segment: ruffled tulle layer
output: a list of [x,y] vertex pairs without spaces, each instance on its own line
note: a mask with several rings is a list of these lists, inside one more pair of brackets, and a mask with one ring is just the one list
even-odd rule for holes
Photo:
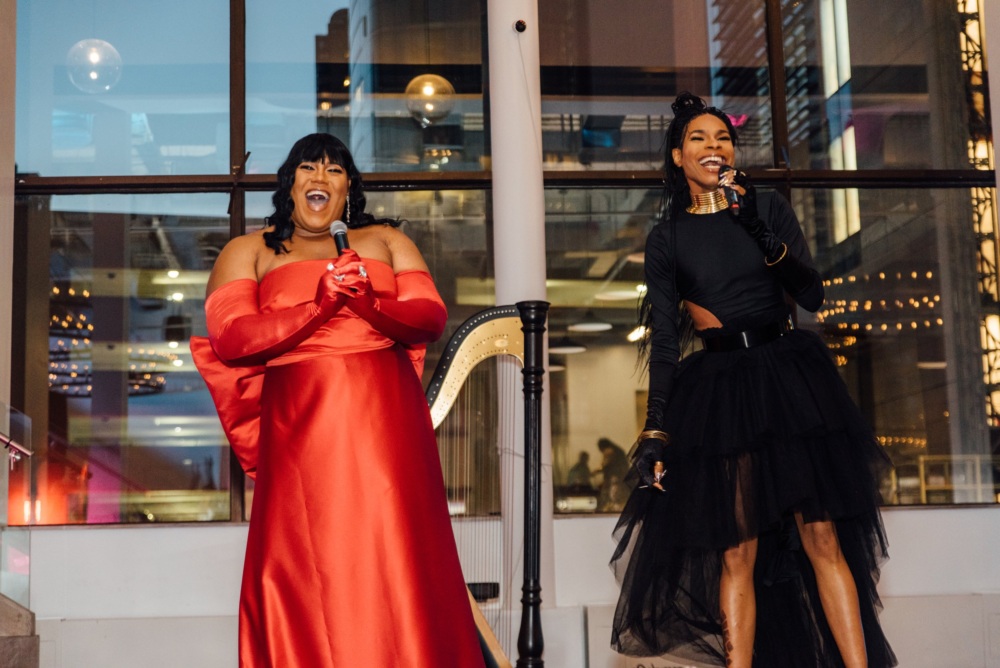
[[722,551],[748,539],[759,538],[755,573],[757,624],[754,665],[770,668],[838,667],[843,666],[824,615],[811,566],[802,549],[794,517],[798,512],[806,522],[832,519],[858,591],[870,667],[895,666],[895,658],[879,626],[877,615],[881,606],[876,590],[880,564],[886,557],[886,543],[880,516],[878,483],[889,462],[848,393],[821,340],[813,333],[797,330],[768,344],[741,351],[694,354],[682,361],[667,410],[667,423],[681,459],[667,470],[663,492],[641,487],[634,490],[614,531],[618,546],[611,564],[622,587],[611,643],[618,652],[638,656],[672,655],[711,664],[725,664],[718,603]]

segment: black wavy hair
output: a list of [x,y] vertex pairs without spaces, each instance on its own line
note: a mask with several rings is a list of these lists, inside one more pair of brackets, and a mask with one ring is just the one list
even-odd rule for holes
[[[690,188],[682,168],[673,163],[672,149],[681,149],[685,138],[688,125],[696,118],[708,114],[715,116],[725,124],[735,149],[739,146],[738,133],[729,115],[718,108],[707,105],[703,99],[689,92],[680,92],[671,106],[674,116],[666,130],[664,157],[664,182],[658,224],[671,224],[670,269],[674,274],[676,291],[676,264],[673,257],[676,245],[676,230],[673,226],[677,213],[691,203]],[[638,342],[639,351],[638,364],[642,365],[648,358],[652,327],[652,307],[648,291],[639,304],[638,322],[646,328],[646,334]],[[679,344],[682,354],[694,339],[693,323],[682,305],[678,324],[680,336]]]
[[296,141],[277,173],[278,187],[272,196],[274,212],[265,222],[274,229],[263,234],[265,243],[277,255],[288,251],[282,243],[291,237],[294,227],[291,217],[294,207],[291,192],[298,166],[305,162],[320,162],[324,160],[345,168],[350,182],[348,197],[350,219],[344,222],[352,229],[377,224],[399,225],[401,221],[384,218],[380,219],[365,211],[366,202],[361,175],[347,146],[339,138],[327,133],[313,133]]

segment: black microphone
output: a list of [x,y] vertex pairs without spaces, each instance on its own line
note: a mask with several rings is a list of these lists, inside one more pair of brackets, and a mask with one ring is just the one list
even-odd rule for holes
[[337,220],[330,224],[330,233],[334,240],[337,249],[338,255],[342,254],[345,250],[349,248],[347,233],[348,227],[344,222]]
[[[724,192],[730,208],[733,213],[739,213],[740,208],[739,193],[730,187],[722,186]],[[718,174],[720,181],[726,172],[734,170],[734,168],[727,164],[722,164],[719,169]]]

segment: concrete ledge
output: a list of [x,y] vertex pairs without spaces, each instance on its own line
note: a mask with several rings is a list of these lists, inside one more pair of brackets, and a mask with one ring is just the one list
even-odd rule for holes
[[[35,636],[35,617],[32,612],[8,598],[0,595],[0,638],[12,636]],[[1,652],[0,656],[5,656]]]
[[0,668],[38,668],[40,659],[40,640],[38,636],[12,636],[10,637],[0,637]]
[[179,618],[38,620],[38,633],[41,639],[40,666],[47,668],[136,668],[216,668],[237,665],[237,617],[193,617]]

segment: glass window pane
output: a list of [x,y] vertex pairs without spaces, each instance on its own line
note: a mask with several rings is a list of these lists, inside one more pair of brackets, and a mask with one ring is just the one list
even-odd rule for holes
[[[817,331],[827,343],[851,393],[896,465],[895,473],[882,482],[887,504],[1000,503],[1000,437],[1000,320],[996,316],[998,300],[998,251],[993,189],[908,189],[904,190],[795,190],[792,199],[826,284],[826,302],[818,314],[798,313],[799,326]],[[636,348],[626,337],[636,327],[636,285],[642,282],[642,246],[655,216],[659,190],[551,190],[546,192],[550,320],[550,369],[554,481],[556,512],[617,512],[625,496],[611,477],[644,421],[646,378],[636,367]]]
[[[1000,412],[998,352],[1000,348],[1000,326],[997,321],[997,263],[995,190],[910,189],[846,191],[801,190],[793,192],[793,203],[815,245],[816,262],[826,281],[826,303],[816,316],[800,312],[800,326],[815,327],[828,344],[845,381],[897,468],[883,490],[887,504],[987,503],[1000,501],[1000,453],[996,449]],[[838,227],[845,199],[855,199],[858,231],[845,238],[829,231]]]
[[643,281],[643,253],[646,235],[659,208],[660,189],[546,189],[546,237],[549,313],[549,370],[554,492],[556,512],[620,512],[628,491],[623,482],[625,455],[645,420],[646,375],[636,368],[637,350],[634,341],[638,302]]
[[339,136],[350,148],[361,171],[481,170],[484,145],[482,81],[482,11],[479,3],[456,0],[426,0],[404,3],[382,1],[365,3],[307,1],[296,3],[294,12],[279,3],[251,0],[247,5],[247,148],[250,152],[249,172],[274,173],[297,138],[319,130]]
[[17,277],[29,304],[47,304],[22,321],[26,357],[48,365],[48,378],[34,374],[25,379],[26,411],[35,416],[35,429],[48,431],[32,460],[37,498],[31,521],[40,525],[229,520],[229,448],[207,389],[192,362],[188,344],[191,334],[205,334],[203,310],[205,285],[210,267],[228,237],[227,195],[212,194],[30,197],[18,207],[15,222],[26,251]]
[[986,98],[981,19],[975,2],[926,3],[919,0],[904,0],[891,4],[851,0],[807,0],[782,3],[791,166],[796,169],[869,169],[892,168],[989,169],[992,148]]
[[180,0],[168,3],[130,2],[123,0],[50,0],[46,2],[17,1],[16,158],[20,172],[54,176],[137,175],[229,173],[229,46],[228,39],[229,3],[222,0]]
[[746,145],[741,160],[746,166],[771,165],[771,125],[763,2],[666,3],[659,0],[630,0],[614,3],[555,0],[539,3],[543,152],[547,169],[660,169],[663,163],[663,136],[672,114],[669,106],[678,92],[691,91],[732,115]]

